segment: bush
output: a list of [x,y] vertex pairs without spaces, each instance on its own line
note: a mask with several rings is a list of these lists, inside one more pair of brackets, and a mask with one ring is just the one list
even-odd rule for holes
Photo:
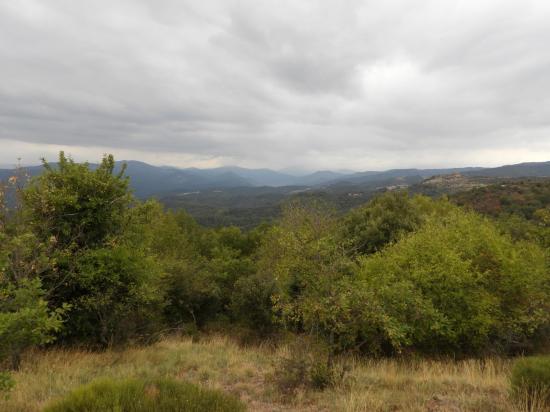
[[56,401],[47,406],[44,411],[49,412],[103,412],[107,411],[130,412],[169,412],[173,411],[184,412],[232,412],[245,410],[245,405],[235,398],[214,390],[204,389],[189,383],[164,378],[154,380],[132,379],[117,380],[111,379],[100,380],[77,389],[61,400]]
[[386,245],[396,241],[404,234],[411,232],[418,228],[421,222],[419,211],[414,206],[412,199],[405,192],[389,192],[375,198],[365,205],[348,213],[343,220],[342,231],[343,237],[348,244],[348,248],[354,253],[361,254],[370,254],[382,249]]
[[539,356],[535,357],[529,357],[518,360],[514,365],[511,376],[511,382],[512,392],[515,398],[523,401],[527,400],[527,404],[531,405],[535,402],[544,403],[550,406],[550,356]]
[[5,372],[0,372],[0,398],[2,398],[2,396],[8,396],[10,391],[15,385],[15,383],[13,379],[9,373]]
[[257,331],[261,335],[266,335],[272,332],[275,328],[273,320],[273,304],[272,297],[276,290],[275,281],[271,277],[256,274],[248,277],[243,277],[237,280],[231,299],[230,307],[229,308],[234,319],[245,326]]
[[215,318],[222,309],[222,292],[214,274],[209,270],[208,265],[204,258],[198,257],[193,261],[178,260],[169,265],[165,264],[166,274],[163,281],[166,292],[166,306],[165,311],[167,319],[171,324],[180,326],[187,323],[192,324],[196,327],[203,326],[207,321]]
[[321,390],[335,385],[343,379],[344,370],[339,370],[333,363],[328,348],[318,343],[305,338],[300,338],[289,345],[287,354],[279,358],[272,376],[273,381],[279,391],[284,394],[289,395],[295,394],[300,389],[312,389]]
[[60,152],[58,164],[51,165],[44,161],[44,172],[32,180],[22,193],[23,215],[34,236],[42,243],[49,265],[38,273],[47,297],[47,307],[58,311],[68,304],[71,308],[58,341],[66,343],[88,344],[99,347],[149,339],[162,327],[161,321],[163,297],[159,287],[162,268],[143,245],[144,241],[132,243],[136,239],[124,232],[132,232],[130,217],[136,217],[128,211],[133,198],[129,190],[129,179],[124,176],[125,165],[117,173],[114,158],[106,155],[99,165],[78,164]]
[[421,229],[376,254],[361,260],[357,276],[361,280],[354,288],[370,292],[360,303],[364,306],[371,305],[372,309],[355,318],[359,321],[360,341],[379,342],[379,350],[390,354],[410,349],[429,354],[476,355],[491,353],[514,353],[532,351],[534,341],[546,333],[550,320],[549,303],[550,293],[549,284],[550,276],[544,251],[537,246],[526,242],[514,242],[507,236],[503,236],[493,223],[472,213],[457,210],[443,219],[428,220]]
[[4,282],[0,278],[0,367],[4,366],[13,369],[18,369],[22,352],[31,347],[48,343],[54,341],[54,334],[62,327],[62,316],[66,308],[52,312],[47,308],[47,303],[43,298],[44,292],[38,279],[25,279],[17,283]]
[[100,347],[131,342],[147,340],[161,327],[162,301],[163,297],[158,285],[160,274],[160,269],[154,260],[137,250],[124,246],[116,246],[107,248],[88,249],[73,256],[70,262],[63,262],[65,268],[74,267],[72,271],[67,270],[65,285],[72,287],[58,292],[58,297],[70,302],[72,309],[63,331],[63,337],[66,342],[85,342],[90,345]]
[[329,338],[334,331],[334,321],[336,317],[329,313],[333,308],[325,304],[334,296],[335,285],[351,273],[352,262],[338,242],[336,234],[339,225],[333,212],[322,204],[314,203],[310,204],[290,203],[283,211],[282,219],[279,225],[269,232],[259,250],[257,267],[259,275],[274,282],[272,297],[274,318],[288,330],[298,333],[308,333],[312,331],[317,335]]
[[87,163],[78,164],[60,152],[58,164],[52,165],[43,160],[44,172],[33,179],[23,193],[23,203],[31,225],[39,238],[47,242],[54,240],[57,248],[77,248],[102,246],[107,238],[121,231],[124,214],[130,204],[132,197],[128,189],[129,181],[124,175],[125,165],[118,174],[114,172],[115,162],[112,155],[106,156],[93,171]]

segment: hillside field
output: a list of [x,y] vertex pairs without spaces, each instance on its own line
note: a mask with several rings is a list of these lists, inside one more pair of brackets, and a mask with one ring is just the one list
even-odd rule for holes
[[283,396],[275,388],[270,377],[277,362],[286,355],[287,346],[265,344],[259,347],[242,347],[228,337],[218,336],[197,339],[174,337],[165,339],[151,346],[133,348],[121,351],[109,350],[100,353],[73,349],[55,349],[29,352],[25,356],[20,371],[13,374],[17,384],[9,399],[0,401],[0,411],[25,412],[40,411],[45,404],[94,379],[106,377],[120,378],[129,377],[170,377],[186,380],[234,394],[246,403],[250,411],[344,411],[348,412],[371,411],[502,411],[543,410],[524,407],[510,402],[508,381],[511,362],[507,360],[493,359],[459,361],[411,360],[393,359],[367,360],[345,359],[350,368],[342,383],[336,387],[322,391],[299,392],[294,396]]

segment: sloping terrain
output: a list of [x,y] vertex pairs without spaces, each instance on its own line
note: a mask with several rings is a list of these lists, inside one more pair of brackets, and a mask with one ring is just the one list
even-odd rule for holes
[[465,171],[464,173],[471,176],[502,177],[505,178],[528,177],[550,177],[550,161],[548,162],[530,162],[504,166],[471,171]]
[[154,378],[159,376],[185,380],[234,394],[246,403],[249,410],[254,412],[297,411],[313,411],[372,412],[397,411],[423,412],[428,411],[499,411],[503,412],[522,411],[508,399],[510,361],[495,359],[470,360],[459,362],[451,360],[447,361],[412,360],[408,362],[388,359],[359,361],[351,359],[346,361],[348,371],[341,385],[321,392],[314,391],[300,392],[295,397],[280,395],[271,380],[274,367],[287,352],[286,346],[240,347],[228,338],[214,337],[195,341],[189,338],[175,338],[164,340],[148,347],[137,347],[124,350],[109,350],[100,353],[74,349],[53,349],[43,352],[27,353],[20,370],[13,374],[18,383],[8,399],[0,399],[0,410],[14,412],[38,412],[49,401],[63,396],[75,388],[95,379],[109,377],[116,378],[139,377]]
[[458,193],[452,196],[452,200],[459,205],[469,207],[481,213],[492,216],[497,216],[501,214],[516,214],[528,219],[532,219],[534,211],[550,206],[550,178],[534,178],[522,179],[506,179],[494,184],[476,188]]

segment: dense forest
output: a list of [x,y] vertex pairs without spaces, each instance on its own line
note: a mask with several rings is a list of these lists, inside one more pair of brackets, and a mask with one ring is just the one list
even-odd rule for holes
[[[205,228],[184,211],[167,210],[156,200],[138,201],[132,196],[124,169],[115,173],[113,156],[106,156],[96,169],[76,163],[62,153],[55,167],[44,162],[44,173],[21,185],[21,176],[15,175],[3,185],[0,214],[0,365],[3,371],[0,385],[9,385],[8,371],[18,369],[23,351],[40,345],[81,346],[96,350],[130,344],[149,344],[171,333],[195,334],[211,330],[237,330],[248,339],[257,341],[286,334],[306,336],[324,347],[329,357],[344,354],[373,357],[414,356],[461,358],[535,353],[544,350],[550,336],[550,216],[548,183],[531,182],[526,186],[495,186],[437,199],[395,191],[384,193],[344,214],[322,199],[304,196],[284,203],[280,219],[245,231],[235,226]],[[6,202],[10,192],[17,201]]]

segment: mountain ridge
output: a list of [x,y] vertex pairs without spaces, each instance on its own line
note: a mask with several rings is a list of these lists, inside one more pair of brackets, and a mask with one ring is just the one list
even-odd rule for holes
[[[382,171],[366,171],[346,174],[329,170],[322,170],[299,176],[266,168],[252,169],[235,166],[226,166],[205,169],[193,168],[180,168],[169,166],[156,166],[137,160],[116,161],[116,171],[120,171],[123,164],[126,164],[126,173],[130,178],[132,190],[139,199],[154,196],[161,196],[172,193],[193,191],[251,187],[283,187],[287,186],[308,187],[319,189],[337,186],[348,187],[359,187],[364,186],[370,189],[389,184],[408,185],[418,183],[433,176],[459,173],[471,177],[543,177],[550,176],[550,161],[542,162],[527,162],[490,168],[475,167],[422,169],[414,168],[393,169]],[[43,166],[31,166],[22,168],[32,177],[42,173]],[[15,173],[15,169],[0,169],[0,180],[5,180]],[[94,169],[98,164],[90,164]]]

